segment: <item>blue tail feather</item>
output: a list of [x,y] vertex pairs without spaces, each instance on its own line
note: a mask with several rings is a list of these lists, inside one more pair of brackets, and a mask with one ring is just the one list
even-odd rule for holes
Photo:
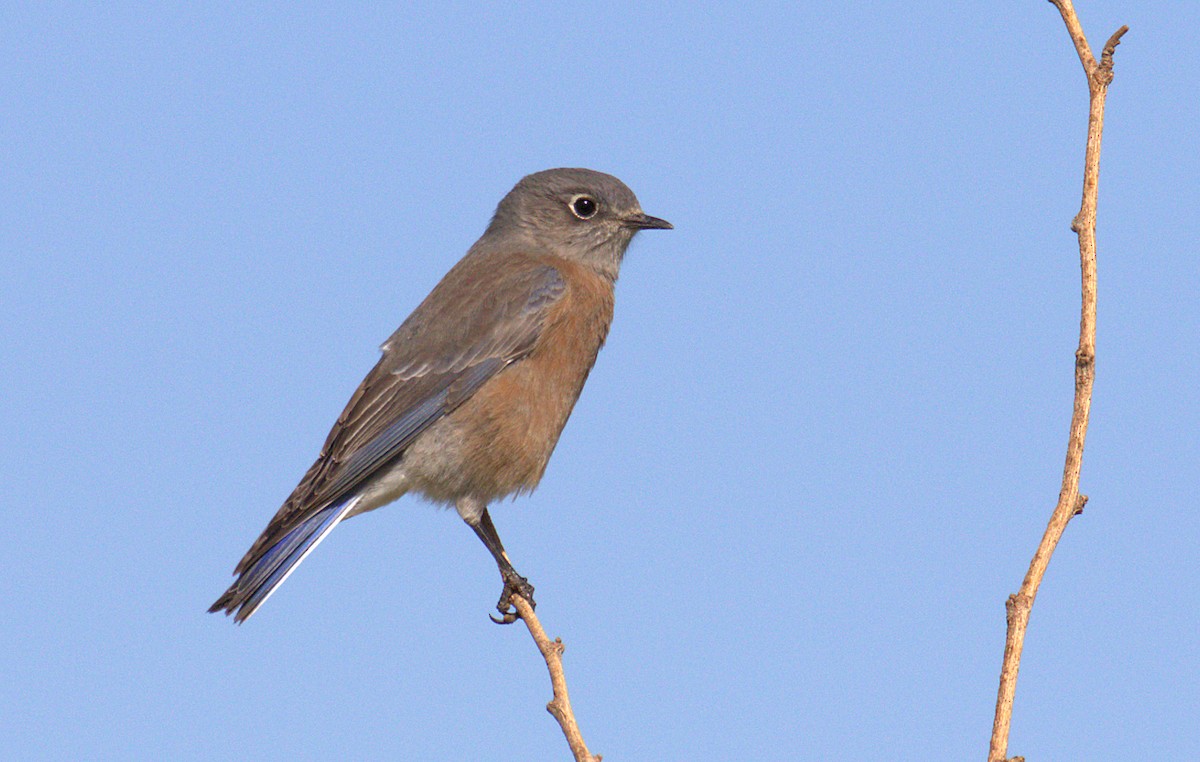
[[358,498],[350,498],[321,509],[291,530],[242,575],[236,585],[244,597],[234,618],[239,623],[248,619],[305,558],[325,537],[357,502]]

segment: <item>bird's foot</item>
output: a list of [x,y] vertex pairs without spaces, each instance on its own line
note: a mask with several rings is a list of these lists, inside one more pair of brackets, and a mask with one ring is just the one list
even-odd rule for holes
[[488,615],[492,621],[498,624],[510,624],[521,618],[518,611],[512,602],[512,598],[515,594],[528,602],[531,608],[535,608],[536,604],[533,597],[534,588],[526,578],[513,571],[503,571],[502,575],[504,582],[504,587],[496,608],[501,616]]

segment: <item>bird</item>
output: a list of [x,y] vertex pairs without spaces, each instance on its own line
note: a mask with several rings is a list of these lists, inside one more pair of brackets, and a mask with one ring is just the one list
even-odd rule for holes
[[588,169],[559,167],[527,175],[501,200],[482,235],[381,347],[381,358],[357,388],[330,431],[318,457],[234,569],[235,580],[208,610],[232,615],[238,624],[248,620],[341,521],[382,507],[411,492],[455,511],[481,540],[497,564],[504,585],[493,620],[506,625],[519,618],[511,599],[518,594],[533,606],[533,586],[514,569],[488,511],[489,503],[535,490],[608,333],[614,311],[614,287],[627,247],[640,230],[674,228],[667,220],[645,214],[633,192],[615,176]]

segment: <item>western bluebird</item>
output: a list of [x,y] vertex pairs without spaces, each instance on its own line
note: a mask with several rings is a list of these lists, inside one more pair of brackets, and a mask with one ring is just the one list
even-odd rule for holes
[[510,595],[518,593],[532,602],[533,587],[514,570],[489,515],[488,502],[535,489],[608,332],[613,313],[614,285],[625,252],[637,230],[673,228],[667,221],[644,214],[633,192],[616,177],[586,169],[553,169],[525,176],[502,200],[484,234],[382,346],[382,357],[358,388],[330,432],[318,458],[234,570],[237,579],[209,610],[234,614],[236,622],[247,620],[340,521],[387,504],[414,491],[437,503],[453,505],[495,558],[505,585],[497,607],[504,622],[515,621]]

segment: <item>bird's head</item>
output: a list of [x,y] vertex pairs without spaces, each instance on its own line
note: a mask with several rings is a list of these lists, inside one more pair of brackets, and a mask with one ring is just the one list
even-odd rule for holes
[[615,176],[587,169],[560,168],[542,171],[526,176],[500,202],[488,231],[489,235],[516,235],[525,243],[560,256],[582,262],[614,280],[627,247],[635,234],[642,229],[672,229],[672,225],[665,220],[645,214],[633,192]]

